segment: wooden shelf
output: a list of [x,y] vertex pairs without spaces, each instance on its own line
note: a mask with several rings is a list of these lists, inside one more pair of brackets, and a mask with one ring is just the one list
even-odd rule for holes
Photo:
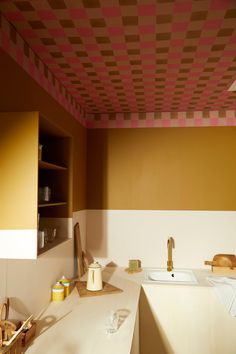
[[43,248],[39,249],[38,250],[38,256],[45,253],[46,252],[51,249],[62,243],[64,243],[66,241],[71,240],[68,238],[57,238],[52,242],[50,242],[46,244]]
[[68,203],[66,202],[45,202],[43,203],[42,201],[41,203],[39,203],[38,207],[40,208],[45,207],[49,207],[58,206],[65,205]]
[[62,166],[50,163],[45,161],[39,160],[38,165],[40,170],[41,169],[57,170],[67,170],[67,167]]

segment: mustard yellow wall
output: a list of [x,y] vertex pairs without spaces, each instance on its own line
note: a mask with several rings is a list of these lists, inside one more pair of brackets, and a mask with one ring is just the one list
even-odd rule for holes
[[73,211],[86,209],[86,129],[81,126],[78,122],[51,97],[22,69],[4,52],[0,49],[0,76],[1,80],[0,87],[0,111],[13,112],[38,111],[48,119],[54,122],[67,132],[72,136],[73,176]]
[[88,187],[87,192],[89,209],[150,209],[173,210],[236,210],[236,127],[206,127],[202,128],[172,128],[88,130]]

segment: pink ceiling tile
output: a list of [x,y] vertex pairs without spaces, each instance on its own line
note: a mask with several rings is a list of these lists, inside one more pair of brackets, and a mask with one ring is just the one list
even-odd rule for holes
[[92,28],[88,27],[83,27],[85,28],[79,28],[77,29],[79,36],[84,37],[90,37],[94,36],[94,33]]
[[215,30],[213,29],[217,30],[220,29],[223,21],[222,19],[212,19],[210,20],[206,20],[203,26],[203,29],[206,30]]

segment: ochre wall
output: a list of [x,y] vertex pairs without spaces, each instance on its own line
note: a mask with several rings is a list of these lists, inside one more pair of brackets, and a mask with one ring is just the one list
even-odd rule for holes
[[88,130],[88,161],[87,165],[88,181],[87,197],[89,209],[136,209],[146,210],[150,209],[167,210],[236,210],[236,127],[206,127],[202,128],[173,128]]
[[48,119],[54,122],[69,133],[73,138],[73,207],[73,211],[85,209],[86,207],[86,129],[79,124],[70,114],[51,97],[22,69],[4,52],[0,49],[0,76],[1,80],[0,87],[0,111],[38,111]]

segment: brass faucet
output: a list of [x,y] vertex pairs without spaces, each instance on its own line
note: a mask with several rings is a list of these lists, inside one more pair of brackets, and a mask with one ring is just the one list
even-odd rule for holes
[[172,271],[173,269],[172,251],[172,250],[175,246],[174,239],[171,237],[170,237],[167,242],[168,257],[167,264],[167,271]]

